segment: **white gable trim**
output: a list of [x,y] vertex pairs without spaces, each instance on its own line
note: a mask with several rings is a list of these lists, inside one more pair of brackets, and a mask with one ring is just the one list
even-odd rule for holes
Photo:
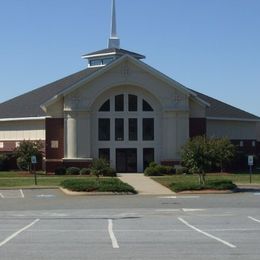
[[60,99],[62,97],[67,95],[76,89],[87,83],[91,81],[117,66],[118,64],[122,63],[127,60],[129,60],[134,64],[144,70],[150,73],[160,80],[161,80],[174,87],[184,94],[189,96],[193,96],[196,100],[205,105],[208,106],[209,104],[202,100],[197,97],[196,93],[193,92],[178,82],[174,80],[162,73],[148,65],[134,58],[127,54],[118,59],[90,75],[68,88],[56,95],[52,98],[40,106],[46,113],[47,107],[56,102],[56,100]]
[[47,116],[45,117],[32,117],[16,118],[4,118],[0,119],[0,122],[4,122],[17,121],[33,121],[40,120],[44,120],[49,117],[47,117]]

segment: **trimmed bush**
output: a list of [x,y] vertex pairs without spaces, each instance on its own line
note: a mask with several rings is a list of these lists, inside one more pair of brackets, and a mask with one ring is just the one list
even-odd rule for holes
[[154,162],[151,162],[149,163],[149,167],[156,167],[158,164],[153,161]]
[[176,173],[177,175],[181,175],[189,173],[188,172],[188,171],[186,167],[178,166],[179,167],[175,167]]
[[0,154],[0,171],[4,171],[8,169],[7,168],[8,156],[4,154]]
[[66,169],[66,174],[69,175],[79,175],[80,173],[80,168],[76,167],[70,167]]
[[211,181],[207,181],[205,185],[193,182],[192,183],[188,182],[187,183],[185,182],[173,183],[169,186],[173,191],[178,192],[188,190],[202,190],[206,189],[217,190],[233,190],[238,187],[230,180],[209,180]]
[[89,168],[82,168],[79,173],[81,174],[79,175],[90,175],[91,173],[91,169]]
[[54,172],[56,176],[57,175],[65,175],[66,173],[66,168],[64,166],[60,166],[56,168]]
[[156,176],[171,175],[175,174],[175,170],[174,167],[170,166],[156,165],[154,163],[152,167],[150,166],[145,169],[144,174],[146,176]]
[[72,179],[63,181],[61,184],[62,187],[68,189],[72,191],[83,192],[92,192],[94,191],[99,192],[112,192],[127,193],[131,193],[135,194],[137,193],[133,187],[123,182],[116,178],[99,179],[99,180],[89,178],[91,179],[83,179],[85,180],[79,179]]
[[147,176],[162,176],[163,174],[159,172],[157,167],[147,167],[144,172],[144,175]]
[[108,167],[110,168],[108,168],[104,170],[103,169],[102,175],[105,177],[116,177],[117,175],[116,171],[112,168]]

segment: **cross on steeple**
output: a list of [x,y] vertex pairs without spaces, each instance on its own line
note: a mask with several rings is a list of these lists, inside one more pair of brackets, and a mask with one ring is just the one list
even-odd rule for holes
[[117,36],[116,21],[116,11],[115,0],[112,0],[112,7],[111,24],[111,34],[108,43],[108,48],[113,48],[120,49],[120,40]]

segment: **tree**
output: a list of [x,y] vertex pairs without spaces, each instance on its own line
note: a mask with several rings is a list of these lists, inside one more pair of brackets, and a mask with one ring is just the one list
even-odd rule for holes
[[199,183],[203,185],[205,184],[205,182],[206,172],[210,170],[211,169],[214,155],[213,147],[211,141],[207,137],[203,136],[198,136],[191,139],[186,143],[182,149],[181,153],[182,161],[183,165],[188,168],[189,171],[194,174],[198,174],[199,178]]
[[98,159],[94,159],[92,163],[91,172],[91,173],[97,177],[98,180],[100,178],[98,177],[104,173],[104,171],[105,171],[109,169],[110,167],[109,162],[105,159],[102,158]]
[[32,171],[31,158],[32,156],[36,156],[38,158],[38,160],[42,153],[41,149],[43,148],[43,145],[41,141],[39,140],[37,141],[25,140],[19,143],[21,144],[14,150],[14,155],[17,159],[17,164],[20,169],[29,171],[30,172]]
[[219,167],[221,172],[223,172],[224,167],[234,158],[235,154],[235,146],[226,138],[216,138],[211,140],[214,147],[215,157],[214,155],[216,167]]

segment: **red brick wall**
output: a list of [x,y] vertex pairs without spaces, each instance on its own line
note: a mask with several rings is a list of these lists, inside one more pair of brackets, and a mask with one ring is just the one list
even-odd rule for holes
[[[62,159],[64,156],[64,118],[46,118],[45,124],[46,134],[46,140],[45,147],[46,145],[45,154],[46,159],[45,164],[45,170],[48,172],[54,172],[55,169],[63,164]],[[52,148],[52,141],[57,141],[58,143],[58,147],[54,148],[53,146]]]
[[[45,152],[46,156],[46,159],[62,159],[64,156],[64,119],[62,118],[46,118],[45,124],[46,134],[46,148]],[[58,148],[53,148],[51,144],[52,144],[52,141],[58,141]]]
[[206,118],[190,118],[189,121],[189,134],[190,138],[201,135],[206,135]]

